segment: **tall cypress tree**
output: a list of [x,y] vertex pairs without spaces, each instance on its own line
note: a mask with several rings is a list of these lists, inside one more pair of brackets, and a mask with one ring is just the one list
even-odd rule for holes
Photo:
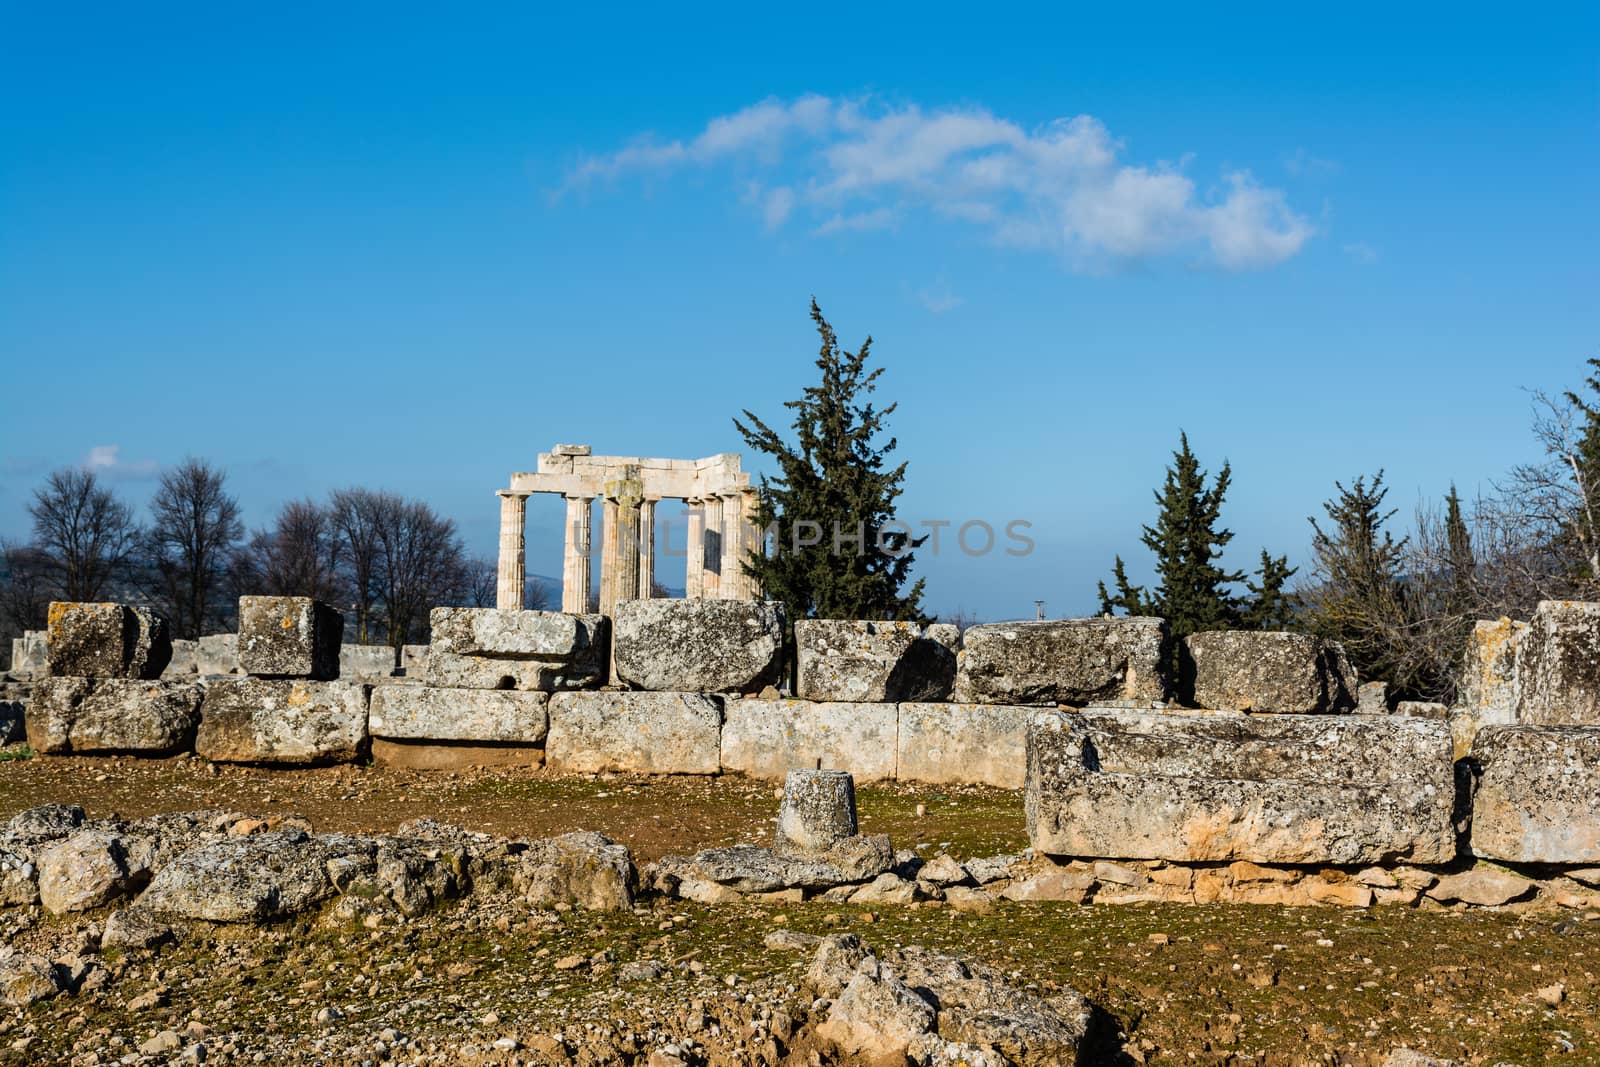
[[896,439],[880,440],[896,404],[877,410],[868,399],[884,368],[868,369],[871,337],[854,353],[844,351],[813,298],[810,313],[821,340],[817,365],[822,380],[785,406],[792,411],[796,442],[791,445],[749,410],[733,422],[750,447],[773,457],[780,471],[774,479],[762,477],[758,491],[757,523],[774,534],[772,553],[747,556],[745,569],[770,596],[784,604],[791,620],[802,618],[922,620],[920,578],[904,593],[918,540],[893,522],[907,464],[888,465]]
[[1294,601],[1285,591],[1286,582],[1295,572],[1284,557],[1273,557],[1263,549],[1256,582],[1246,584],[1251,596],[1242,600],[1227,588],[1245,580],[1244,573],[1224,569],[1219,561],[1234,532],[1220,527],[1222,506],[1231,481],[1231,466],[1226,462],[1210,484],[1184,433],[1160,491],[1154,494],[1158,509],[1155,525],[1143,527],[1142,543],[1156,556],[1157,585],[1151,593],[1129,581],[1122,557],[1116,557],[1112,577],[1114,592],[1099,582],[1100,612],[1164,616],[1177,639],[1201,631],[1239,627],[1259,629],[1288,627],[1294,618]]
[[1453,482],[1446,498],[1446,526],[1448,561],[1450,569],[1450,607],[1454,609],[1464,608],[1468,604],[1476,566],[1470,534],[1464,519],[1460,500]]

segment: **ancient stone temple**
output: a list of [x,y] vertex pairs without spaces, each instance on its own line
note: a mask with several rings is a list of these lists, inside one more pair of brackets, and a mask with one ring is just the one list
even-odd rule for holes
[[689,598],[749,600],[758,594],[740,565],[747,552],[760,551],[761,536],[754,524],[754,490],[737,454],[729,453],[689,460],[592,455],[588,445],[559,445],[539,456],[536,471],[513,473],[508,489],[498,491],[501,505],[497,606],[504,611],[524,608],[526,501],[533,493],[559,493],[566,501],[562,612],[587,612],[591,581],[592,501],[602,501],[600,613],[610,615],[617,601],[650,598],[656,574],[655,512],[661,500],[683,500],[688,507],[686,594]]

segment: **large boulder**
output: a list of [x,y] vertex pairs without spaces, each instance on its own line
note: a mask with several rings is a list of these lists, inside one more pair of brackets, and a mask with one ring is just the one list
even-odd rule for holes
[[1167,625],[1163,619],[1135,617],[983,624],[965,630],[953,698],[961,703],[1090,705],[1115,702],[1144,705],[1165,700],[1169,690],[1166,665],[1170,648]]
[[371,736],[392,739],[495,743],[537,744],[545,740],[548,727],[548,693],[445,688],[397,684],[378,686],[372,690],[368,726]]
[[793,700],[740,699],[727,701],[721,740],[721,768],[759,778],[781,780],[794,768],[817,768],[847,771],[861,782],[896,778],[898,707],[891,703],[814,702]]
[[1540,601],[1529,628],[1518,643],[1516,671],[1521,691],[1520,722],[1535,725],[1600,725],[1600,603],[1569,601]]
[[242,596],[239,605],[238,663],[245,673],[262,677],[332,679],[339,677],[343,616],[331,605],[306,597],[268,596]]
[[678,895],[698,900],[697,886],[719,886],[734,892],[759,894],[792,889],[818,891],[870,881],[894,866],[894,852],[886,835],[860,835],[842,840],[827,850],[806,854],[748,845],[709,849],[689,857],[665,856],[658,865],[658,875],[677,887]]
[[104,830],[86,829],[75,832],[63,840],[41,850],[38,861],[40,901],[46,909],[55,914],[88,910],[108,903],[131,887],[126,843],[119,836]]
[[284,830],[218,841],[184,852],[160,869],[137,901],[141,908],[156,916],[230,923],[263,922],[295,915],[332,896],[337,891],[326,870],[333,853],[320,841],[300,830]]
[[1339,644],[1311,635],[1285,632],[1224,630],[1199,633],[1184,638],[1180,659],[1181,674],[1180,697],[1192,706],[1220,710],[1299,714],[1352,711],[1358,704],[1357,677]]
[[648,599],[617,602],[613,636],[616,679],[638,689],[658,691],[707,692],[755,692],[780,679],[783,663],[783,611],[776,602],[703,599]]
[[168,680],[92,679],[77,677],[50,677],[36,682],[26,723],[29,745],[38,751],[49,754],[122,752],[161,755],[186,750],[191,746],[199,719],[201,688],[193,683]]
[[1503,617],[1496,620],[1478,620],[1468,640],[1458,702],[1465,707],[1499,713],[1505,717],[1504,721],[1514,721],[1520,702],[1518,652],[1530,624]]
[[562,904],[575,904],[588,910],[617,911],[631,908],[638,885],[638,875],[629,850],[597,832],[575,832],[532,842],[517,857],[512,876],[513,886],[531,905],[549,907]]
[[357,760],[363,753],[367,738],[367,687],[356,682],[275,680],[252,678],[217,679],[208,686],[201,706],[201,719],[195,742],[196,753],[209,760],[227,762],[306,763]]
[[979,784],[1012,789],[1023,788],[1026,772],[1026,744],[1028,724],[1040,709],[1028,706],[939,703],[901,703],[898,708],[897,759],[896,776],[899,780],[943,784]]
[[1045,712],[1030,724],[1025,805],[1032,847],[1053,856],[1204,862],[1243,860],[1265,864],[1315,864],[1446,863],[1455,857],[1455,786],[1450,729],[1445,722],[1401,716],[1250,716],[1228,713]]
[[609,771],[655,774],[717,774],[720,770],[721,698],[700,693],[628,692],[570,692],[553,694],[549,701],[550,726],[546,740],[546,760],[553,770],[586,773]]
[[1479,729],[1472,743],[1472,758],[1482,770],[1472,802],[1471,848],[1474,855],[1508,863],[1600,865],[1600,728],[1493,725]]
[[875,702],[934,701],[947,699],[954,684],[961,631],[952,624],[919,625],[914,623],[890,621],[800,620],[794,625],[797,654],[797,695],[806,700]]
[[59,677],[158,679],[171,659],[172,647],[166,618],[148,609],[113,603],[52,602],[48,611],[47,658],[49,673]]

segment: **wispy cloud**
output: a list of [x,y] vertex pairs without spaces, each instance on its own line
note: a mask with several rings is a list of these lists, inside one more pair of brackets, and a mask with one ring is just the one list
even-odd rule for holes
[[91,448],[80,464],[84,469],[115,480],[143,480],[154,478],[159,472],[161,466],[153,459],[131,460],[122,460],[120,445],[99,445]]
[[664,141],[643,137],[612,153],[585,158],[570,170],[561,193],[588,188],[638,172],[723,166],[762,175],[774,186],[755,199],[764,227],[776,231],[803,213],[816,236],[889,228],[917,211],[954,224],[979,227],[996,245],[1055,250],[1083,269],[1105,269],[1166,256],[1184,256],[1234,271],[1267,267],[1296,255],[1316,231],[1311,221],[1290,206],[1283,191],[1261,185],[1248,170],[1231,170],[1204,187],[1187,173],[1193,159],[1136,163],[1124,161],[1125,148],[1096,117],[1084,115],[1056,120],[1031,130],[978,107],[926,111],[915,104],[881,105],[869,98],[850,100],[811,95],[789,102],[769,100],[712,120],[693,139]]
[[926,310],[935,315],[943,315],[964,303],[964,299],[953,292],[947,279],[941,275],[934,284],[918,291],[916,297]]
[[1379,261],[1380,255],[1379,250],[1364,242],[1354,242],[1343,245],[1343,251],[1353,260],[1362,264],[1371,264]]

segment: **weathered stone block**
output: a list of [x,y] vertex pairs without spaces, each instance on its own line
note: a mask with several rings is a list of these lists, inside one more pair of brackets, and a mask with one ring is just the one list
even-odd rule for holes
[[201,689],[195,684],[169,680],[91,679],[76,677],[49,677],[36,682],[26,722],[28,742],[37,751],[50,754],[126,752],[165,754],[189,749],[198,723]]
[[426,656],[421,679],[429,686],[451,688],[489,689],[553,692],[585,688],[603,683],[606,665],[603,659],[586,662],[560,663],[554,661],[458,655],[434,648]]
[[1472,805],[1471,849],[1475,855],[1507,862],[1591,865],[1600,861],[1600,728],[1505,725],[1482,727],[1474,738],[1472,756],[1482,770]]
[[236,634],[216,634],[203,636],[197,640],[196,657],[196,671],[200,676],[236,675],[241,673],[238,660],[238,640]]
[[395,670],[395,654],[393,649],[386,645],[361,645],[343,644],[339,650],[339,668],[338,677],[345,680],[379,683],[391,677]]
[[197,673],[197,641],[173,638],[171,659],[160,676],[164,679],[192,679]]
[[1281,716],[1258,717],[1224,713],[1043,712],[1036,716],[1029,730],[1026,808],[1032,846],[1050,855],[1179,861],[1249,860],[1256,863],[1301,864],[1444,863],[1456,854],[1452,816],[1455,794],[1450,732],[1444,722],[1403,717]]
[[744,699],[728,701],[722,737],[722,769],[767,779],[782,779],[793,769],[817,768],[848,771],[859,781],[887,780],[896,777],[898,710],[895,704]]
[[224,762],[305,763],[355,760],[361,757],[367,738],[367,686],[354,682],[241,678],[216,680],[207,687],[201,708],[201,719],[194,750],[204,758]]
[[429,685],[468,688],[510,688],[548,692],[581,688],[604,683],[608,669],[609,621],[603,616],[530,611],[502,611],[491,609],[435,608],[431,615],[432,646],[423,646],[421,670]]
[[715,774],[720,771],[719,742],[722,720],[721,699],[700,693],[570,692],[554,694],[548,703],[550,723],[546,743],[546,760],[553,770],[573,772],[617,771],[639,773]]
[[984,624],[965,630],[953,699],[961,703],[1085,705],[1110,701],[1162,701],[1169,695],[1166,668],[1169,637],[1165,620],[1138,617]]
[[406,677],[419,678],[423,676],[426,666],[430,645],[406,645],[402,647],[401,669]]
[[880,702],[947,700],[954,683],[961,632],[952,624],[936,624],[925,627],[913,623],[886,621],[799,620],[795,624],[798,676],[797,695],[806,700]]
[[338,677],[344,618],[331,605],[305,597],[245,596],[240,598],[239,614],[238,663],[243,672],[261,677],[332,679]]
[[499,691],[479,689],[448,689],[414,685],[381,685],[372,690],[368,726],[371,736],[393,739],[538,744],[545,739],[548,727],[547,694],[540,692]]
[[12,656],[9,673],[20,678],[42,677],[48,670],[47,631],[24,631],[21,637],[14,638],[12,644]]
[[613,633],[615,670],[619,680],[640,689],[658,691],[711,692],[753,692],[780,679],[783,656],[783,612],[776,602],[697,599],[649,599],[618,601]]
[[1018,790],[1024,785],[1027,764],[1026,741],[1028,724],[1039,709],[1027,706],[938,703],[903,703],[899,707],[897,778],[940,784],[981,784]]
[[1379,680],[1360,684],[1357,691],[1357,706],[1355,710],[1357,714],[1386,714],[1390,711],[1386,683]]
[[1357,705],[1357,678],[1339,644],[1306,634],[1264,631],[1210,631],[1185,637],[1181,655],[1180,698],[1194,706],[1208,709],[1297,714],[1352,711]]
[[1535,725],[1600,725],[1600,603],[1569,601],[1544,601],[1539,604],[1528,630],[1517,644],[1517,669],[1522,701],[1520,722]]
[[1520,689],[1518,677],[1518,650],[1529,629],[1529,624],[1502,617],[1496,620],[1479,620],[1469,638],[1461,682],[1459,704],[1469,708],[1481,708],[1508,713],[1514,717],[1520,703]]
[[47,652],[49,673],[60,677],[158,679],[172,657],[171,641],[166,619],[152,610],[115,603],[54,602],[49,606]]

